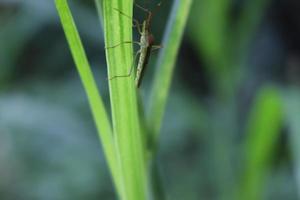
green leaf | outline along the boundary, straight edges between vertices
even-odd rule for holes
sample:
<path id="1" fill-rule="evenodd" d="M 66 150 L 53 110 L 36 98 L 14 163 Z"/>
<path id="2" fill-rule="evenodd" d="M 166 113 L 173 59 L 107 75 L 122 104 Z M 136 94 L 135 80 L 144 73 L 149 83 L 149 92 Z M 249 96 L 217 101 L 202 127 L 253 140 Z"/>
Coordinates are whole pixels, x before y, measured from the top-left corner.
<path id="1" fill-rule="evenodd" d="M 275 87 L 266 86 L 260 90 L 252 108 L 247 126 L 247 136 L 245 146 L 245 173 L 241 184 L 240 195 L 238 199 L 252 200 L 253 199 L 262 199 L 262 195 L 264 183 L 267 176 L 267 172 L 270 162 L 274 155 L 274 151 L 279 137 L 283 118 L 283 104 L 279 93 Z"/>
<path id="2" fill-rule="evenodd" d="M 117 153 L 120 160 L 121 170 L 121 175 L 123 183 L 123 189 L 122 198 L 128 200 L 141 200 L 146 199 L 147 180 L 144 153 L 145 152 L 142 140 L 142 134 L 138 109 L 137 90 L 134 81 L 134 75 L 133 74 L 129 77 L 121 77 L 109 80 L 109 84 L 111 105 L 113 126 L 115 143 L 117 147 Z M 98 0 L 98 5 L 102 5 L 103 24 L 106 48 L 117 45 L 125 41 L 132 41 L 132 21 L 123 15 L 120 14 L 116 9 L 121 11 L 131 17 L 132 15 L 133 4 L 132 0 L 103 0 L 102 2 Z M 110 48 L 106 49 L 106 57 L 108 68 L 108 77 L 110 77 L 128 74 L 133 63 L 133 49 L 131 44 L 122 44 L 114 48 Z"/>
<path id="3" fill-rule="evenodd" d="M 153 141 L 157 141 L 157 137 L 161 126 L 169 90 L 179 48 L 184 31 L 187 20 L 193 0 L 176 0 L 174 2 L 170 17 L 169 18 L 163 41 L 163 47 L 161 51 L 159 56 L 154 80 L 150 96 L 150 102 L 148 120 L 147 124 L 149 128 L 151 134 L 153 134 Z"/>
<path id="4" fill-rule="evenodd" d="M 119 192 L 120 188 L 117 159 L 116 154 L 110 122 L 102 100 L 99 94 L 97 86 L 95 81 L 88 61 L 81 41 L 71 13 L 66 0 L 55 0 L 56 5 L 63 27 L 65 33 L 71 50 L 72 55 L 88 98 L 92 113 L 98 130 L 99 136 L 101 139 L 105 154 L 116 185 Z"/>

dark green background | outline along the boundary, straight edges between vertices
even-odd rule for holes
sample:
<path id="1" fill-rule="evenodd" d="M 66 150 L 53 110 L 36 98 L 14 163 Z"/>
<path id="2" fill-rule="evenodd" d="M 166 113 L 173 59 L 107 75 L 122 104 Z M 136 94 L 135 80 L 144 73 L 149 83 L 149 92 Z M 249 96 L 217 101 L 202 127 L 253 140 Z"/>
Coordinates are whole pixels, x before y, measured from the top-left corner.
<path id="1" fill-rule="evenodd" d="M 280 134 L 272 151 L 262 186 L 262 199 L 298 199 L 300 160 L 299 156 L 300 132 L 300 23 L 300 2 L 292 0 L 195 0 L 180 50 L 160 139 L 159 161 L 164 187 L 169 198 L 173 200 L 230 199 L 243 182 L 245 163 L 244 144 L 248 137 L 247 130 L 249 115 L 258 95 L 270 90 L 277 92 L 282 97 L 284 115 L 280 127 Z M 116 199 L 115 194 L 83 89 L 75 68 L 52 0 L 1 0 L 0 5 L 0 200 L 49 200 Z M 108 88 L 102 31 L 93 1 L 69 1 L 101 92 L 109 110 Z M 160 43 L 172 1 L 165 0 L 153 17 L 152 31 L 158 43 Z M 146 100 L 148 94 L 157 52 L 152 59 L 140 91 Z M 156 3 L 146 3 L 141 0 L 140 4 L 152 10 Z M 135 9 L 135 17 L 143 20 L 144 13 Z"/>

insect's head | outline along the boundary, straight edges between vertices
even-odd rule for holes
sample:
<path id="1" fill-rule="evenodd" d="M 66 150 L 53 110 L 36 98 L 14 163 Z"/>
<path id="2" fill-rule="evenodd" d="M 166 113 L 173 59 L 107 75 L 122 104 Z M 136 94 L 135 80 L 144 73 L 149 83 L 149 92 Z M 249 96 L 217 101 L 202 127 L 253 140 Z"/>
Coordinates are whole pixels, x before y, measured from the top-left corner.
<path id="1" fill-rule="evenodd" d="M 149 34 L 148 39 L 148 43 L 149 45 L 153 45 L 155 41 L 154 36 L 151 34 Z"/>

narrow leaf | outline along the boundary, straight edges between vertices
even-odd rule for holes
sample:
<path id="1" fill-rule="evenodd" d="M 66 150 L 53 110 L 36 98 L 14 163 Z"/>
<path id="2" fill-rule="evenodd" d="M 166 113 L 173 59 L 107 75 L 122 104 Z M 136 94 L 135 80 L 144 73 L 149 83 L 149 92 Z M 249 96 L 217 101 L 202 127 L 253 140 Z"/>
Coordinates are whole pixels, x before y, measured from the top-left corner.
<path id="1" fill-rule="evenodd" d="M 118 167 L 116 158 L 116 154 L 114 144 L 110 122 L 102 100 L 99 94 L 97 86 L 95 81 L 88 61 L 81 41 L 71 13 L 68 4 L 66 0 L 55 0 L 56 5 L 63 27 L 65 33 L 71 50 L 72 55 L 74 60 L 82 82 L 90 105 L 94 120 L 96 124 L 98 130 L 99 136 L 101 139 L 104 151 L 115 182 L 118 188 L 120 187 L 118 173 L 117 169 Z"/>
<path id="2" fill-rule="evenodd" d="M 152 135 L 153 133 L 153 141 L 156 141 L 157 136 L 159 132 L 162 122 L 163 117 L 172 77 L 178 52 L 181 41 L 184 31 L 187 20 L 193 0 L 175 0 L 173 6 L 168 22 L 163 41 L 163 47 L 159 56 L 153 85 L 150 96 L 150 102 L 148 120 L 148 126 Z"/>
<path id="3" fill-rule="evenodd" d="M 120 77 L 109 80 L 109 84 L 112 115 L 115 142 L 117 146 L 117 153 L 120 160 L 121 170 L 120 174 L 121 174 L 123 185 L 123 189 L 122 198 L 128 200 L 141 200 L 146 199 L 146 195 L 147 181 L 145 165 L 144 150 L 142 139 L 142 133 L 140 123 L 138 108 L 137 91 L 134 82 L 134 76 L 133 74 L 129 77 Z M 97 5 L 102 5 L 103 23 L 105 39 L 106 51 L 106 57 L 108 68 L 108 77 L 127 75 L 133 63 L 133 49 L 131 44 L 122 44 L 122 42 L 128 41 L 132 41 L 132 21 L 116 10 L 118 10 L 131 17 L 132 15 L 133 4 L 132 0 L 104 0 Z M 108 48 L 119 44 L 121 45 L 112 48 Z"/>
<path id="4" fill-rule="evenodd" d="M 247 128 L 247 136 L 245 146 L 245 172 L 242 180 L 239 199 L 251 200 L 254 199 L 262 199 L 263 186 L 267 177 L 267 172 L 270 162 L 274 155 L 274 151 L 276 147 L 276 143 L 280 134 L 280 130 L 282 126 L 283 113 L 282 102 L 278 91 L 272 87 L 264 87 L 259 92 L 250 115 Z"/>

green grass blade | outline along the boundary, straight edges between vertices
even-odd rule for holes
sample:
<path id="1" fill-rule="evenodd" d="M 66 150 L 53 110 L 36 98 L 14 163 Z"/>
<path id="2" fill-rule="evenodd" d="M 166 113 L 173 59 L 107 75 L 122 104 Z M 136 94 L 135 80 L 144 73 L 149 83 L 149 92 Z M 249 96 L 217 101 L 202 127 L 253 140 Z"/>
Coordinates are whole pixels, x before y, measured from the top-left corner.
<path id="1" fill-rule="evenodd" d="M 144 150 L 142 139 L 142 133 L 141 129 L 138 109 L 137 92 L 134 82 L 134 75 L 128 77 L 116 78 L 109 81 L 110 96 L 114 134 L 116 144 L 121 167 L 122 168 L 121 172 L 123 180 L 123 199 L 130 200 L 141 200 L 146 199 L 146 195 L 147 181 L 145 165 Z M 132 21 L 115 10 L 116 9 L 120 10 L 127 15 L 132 16 L 133 3 L 132 0 L 102 0 L 98 5 L 102 4 L 103 24 L 105 39 L 105 45 L 108 47 L 113 46 L 125 41 L 132 41 Z M 133 63 L 133 49 L 131 44 L 123 44 L 117 47 L 106 49 L 106 57 L 108 68 L 108 77 L 112 77 L 118 75 L 127 75 Z"/>
<path id="2" fill-rule="evenodd" d="M 95 0 L 95 3 L 98 15 L 101 25 L 102 31 L 103 29 L 103 20 L 102 5 L 103 7 L 102 2 L 103 4 L 102 0 Z"/>
<path id="3" fill-rule="evenodd" d="M 263 87 L 259 93 L 254 103 L 254 106 L 250 114 L 247 129 L 247 136 L 245 146 L 245 170 L 243 182 L 240 184 L 241 188 L 239 193 L 240 195 L 237 199 L 251 200 L 254 199 L 263 199 L 262 196 L 264 182 L 267 175 L 267 170 L 271 160 L 274 155 L 274 151 L 280 134 L 280 130 L 282 126 L 283 114 L 283 104 L 278 91 L 272 87 Z"/>
<path id="4" fill-rule="evenodd" d="M 171 82 L 171 80 L 179 48 L 187 20 L 193 0 L 175 0 L 174 3 L 165 33 L 163 41 L 163 47 L 159 56 L 155 76 L 154 82 L 151 90 L 149 111 L 148 120 L 148 126 L 153 137 L 153 141 L 156 141 L 157 136 L 159 132 L 162 122 L 165 107 Z"/>
<path id="5" fill-rule="evenodd" d="M 95 81 L 88 61 L 81 41 L 71 13 L 66 0 L 56 0 L 55 2 L 63 27 L 65 33 L 71 50 L 72 55 L 74 60 L 82 82 L 87 95 L 88 99 L 95 122 L 98 130 L 99 136 L 101 139 L 106 158 L 114 179 L 118 192 L 120 187 L 118 173 L 117 167 L 118 168 L 116 157 L 116 155 L 111 127 L 107 113 L 105 109 L 101 98 L 98 91 L 97 86 Z"/>

